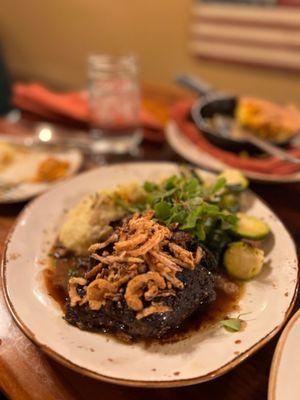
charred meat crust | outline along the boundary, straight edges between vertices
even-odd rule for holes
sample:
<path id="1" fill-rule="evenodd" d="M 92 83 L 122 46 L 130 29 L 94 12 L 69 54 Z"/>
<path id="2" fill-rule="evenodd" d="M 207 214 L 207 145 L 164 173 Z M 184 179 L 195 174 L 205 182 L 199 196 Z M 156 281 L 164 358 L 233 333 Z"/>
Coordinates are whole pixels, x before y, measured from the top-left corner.
<path id="1" fill-rule="evenodd" d="M 216 299 L 214 274 L 217 267 L 216 261 L 212 253 L 203 247 L 187 233 L 172 230 L 152 220 L 154 212 L 150 210 L 142 216 L 137 214 L 130 218 L 123 220 L 121 226 L 117 227 L 111 237 L 105 241 L 91 246 L 90 268 L 82 282 L 73 278 L 72 282 L 73 286 L 68 288 L 70 297 L 66 305 L 65 320 L 71 324 L 85 330 L 111 332 L 120 336 L 133 339 L 146 338 L 162 338 L 168 331 L 175 330 L 188 318 L 195 312 L 200 310 Z"/>
<path id="2" fill-rule="evenodd" d="M 176 296 L 162 297 L 155 298 L 155 302 L 170 307 L 171 311 L 155 313 L 140 319 L 136 319 L 136 312 L 132 309 L 128 307 L 124 298 L 117 302 L 108 300 L 105 305 L 98 310 L 91 310 L 87 304 L 80 306 L 71 307 L 69 302 L 67 303 L 65 318 L 67 322 L 81 329 L 86 330 L 108 332 L 124 335 L 134 339 L 143 338 L 162 338 L 169 330 L 173 330 L 180 326 L 185 320 L 195 312 L 209 304 L 215 300 L 216 294 L 214 288 L 214 277 L 212 271 L 216 268 L 214 256 L 206 249 L 204 256 L 194 270 L 184 269 L 176 274 L 177 278 L 184 283 L 184 288 L 180 290 L 176 290 Z M 84 296 L 84 288 L 79 286 L 78 291 L 79 295 Z"/>

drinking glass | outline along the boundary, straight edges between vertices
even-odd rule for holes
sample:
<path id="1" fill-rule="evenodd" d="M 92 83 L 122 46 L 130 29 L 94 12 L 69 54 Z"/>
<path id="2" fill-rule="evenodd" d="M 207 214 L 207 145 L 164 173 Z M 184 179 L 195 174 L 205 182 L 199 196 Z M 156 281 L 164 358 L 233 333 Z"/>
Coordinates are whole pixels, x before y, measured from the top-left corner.
<path id="1" fill-rule="evenodd" d="M 103 144 L 104 151 L 121 154 L 136 151 L 142 138 L 140 126 L 140 90 L 138 81 L 136 57 L 129 55 L 117 56 L 105 55 L 93 55 L 89 57 L 88 64 L 89 90 L 89 102 L 92 118 L 91 135 Z"/>

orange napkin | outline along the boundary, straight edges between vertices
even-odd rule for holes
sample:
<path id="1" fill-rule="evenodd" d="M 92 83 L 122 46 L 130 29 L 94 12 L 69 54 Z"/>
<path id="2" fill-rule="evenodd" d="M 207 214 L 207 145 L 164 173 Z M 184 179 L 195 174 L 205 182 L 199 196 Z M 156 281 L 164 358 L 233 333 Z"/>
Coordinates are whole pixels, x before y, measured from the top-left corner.
<path id="1" fill-rule="evenodd" d="M 44 119 L 59 122 L 74 122 L 83 123 L 88 126 L 91 121 L 91 114 L 88 107 L 87 94 L 84 92 L 70 92 L 64 93 L 54 92 L 49 90 L 40 84 L 36 83 L 25 84 L 21 83 L 16 83 L 13 88 L 12 104 L 19 109 Z M 164 140 L 163 126 L 154 116 L 145 109 L 141 109 L 140 116 L 141 123 L 144 128 L 144 134 L 145 138 L 154 141 L 160 141 Z"/>
<path id="2" fill-rule="evenodd" d="M 175 121 L 181 132 L 201 150 L 210 154 L 214 157 L 228 165 L 235 168 L 268 174 L 288 175 L 300 171 L 300 166 L 295 164 L 280 160 L 274 157 L 267 157 L 262 159 L 253 157 L 242 157 L 234 153 L 226 151 L 214 145 L 205 138 L 191 120 L 190 117 L 190 110 L 193 103 L 185 101 L 177 104 L 171 109 L 171 118 Z M 300 157 L 300 148 L 289 149 L 288 152 L 296 157 Z"/>

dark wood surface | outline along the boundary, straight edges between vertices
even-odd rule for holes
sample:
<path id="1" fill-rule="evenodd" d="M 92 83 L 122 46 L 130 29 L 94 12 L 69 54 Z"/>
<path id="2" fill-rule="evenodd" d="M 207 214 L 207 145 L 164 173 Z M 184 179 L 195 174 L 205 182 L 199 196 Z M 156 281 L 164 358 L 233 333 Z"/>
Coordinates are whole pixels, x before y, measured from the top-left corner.
<path id="1" fill-rule="evenodd" d="M 0 388 L 10 398 L 14 400 L 91 400 L 142 400 L 186 400 L 262 400 L 267 399 L 268 378 L 273 352 L 278 339 L 278 335 L 262 349 L 232 371 L 217 379 L 203 384 L 183 388 L 165 389 L 141 389 L 124 387 L 105 383 L 82 376 L 58 364 L 46 356 L 33 344 L 26 338 L 13 321 L 6 307 L 1 290 L 0 291 Z M 261 196 L 283 221 L 292 235 L 296 243 L 299 256 L 300 242 L 300 220 L 299 216 L 300 200 L 300 184 L 273 185 L 251 184 L 252 189 Z M 168 107 L 179 99 L 189 95 L 176 90 L 147 86 L 144 95 L 146 105 L 162 122 L 166 121 Z M 183 162 L 181 158 L 175 154 L 167 144 L 156 144 L 144 143 L 136 160 L 165 160 Z M 0 206 L 0 245 L 2 251 L 5 238 L 23 205 Z M 129 157 L 107 157 L 107 163 L 128 161 Z"/>

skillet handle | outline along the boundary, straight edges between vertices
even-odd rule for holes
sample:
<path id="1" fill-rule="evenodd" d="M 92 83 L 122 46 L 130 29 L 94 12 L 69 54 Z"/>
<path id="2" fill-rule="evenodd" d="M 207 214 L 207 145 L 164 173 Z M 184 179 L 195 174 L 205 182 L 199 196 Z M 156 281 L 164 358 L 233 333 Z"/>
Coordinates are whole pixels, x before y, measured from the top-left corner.
<path id="1" fill-rule="evenodd" d="M 209 84 L 192 75 L 181 74 L 176 76 L 175 77 L 175 82 L 180 85 L 186 88 L 195 92 L 200 96 L 206 96 L 206 95 L 214 93 L 216 91 Z"/>
<path id="2" fill-rule="evenodd" d="M 245 132 L 245 138 L 246 140 L 260 149 L 264 151 L 268 154 L 276 157 L 282 160 L 287 161 L 291 163 L 298 164 L 300 164 L 300 158 L 295 157 L 291 155 L 285 151 L 274 145 L 257 137 L 257 136 L 252 135 Z"/>

